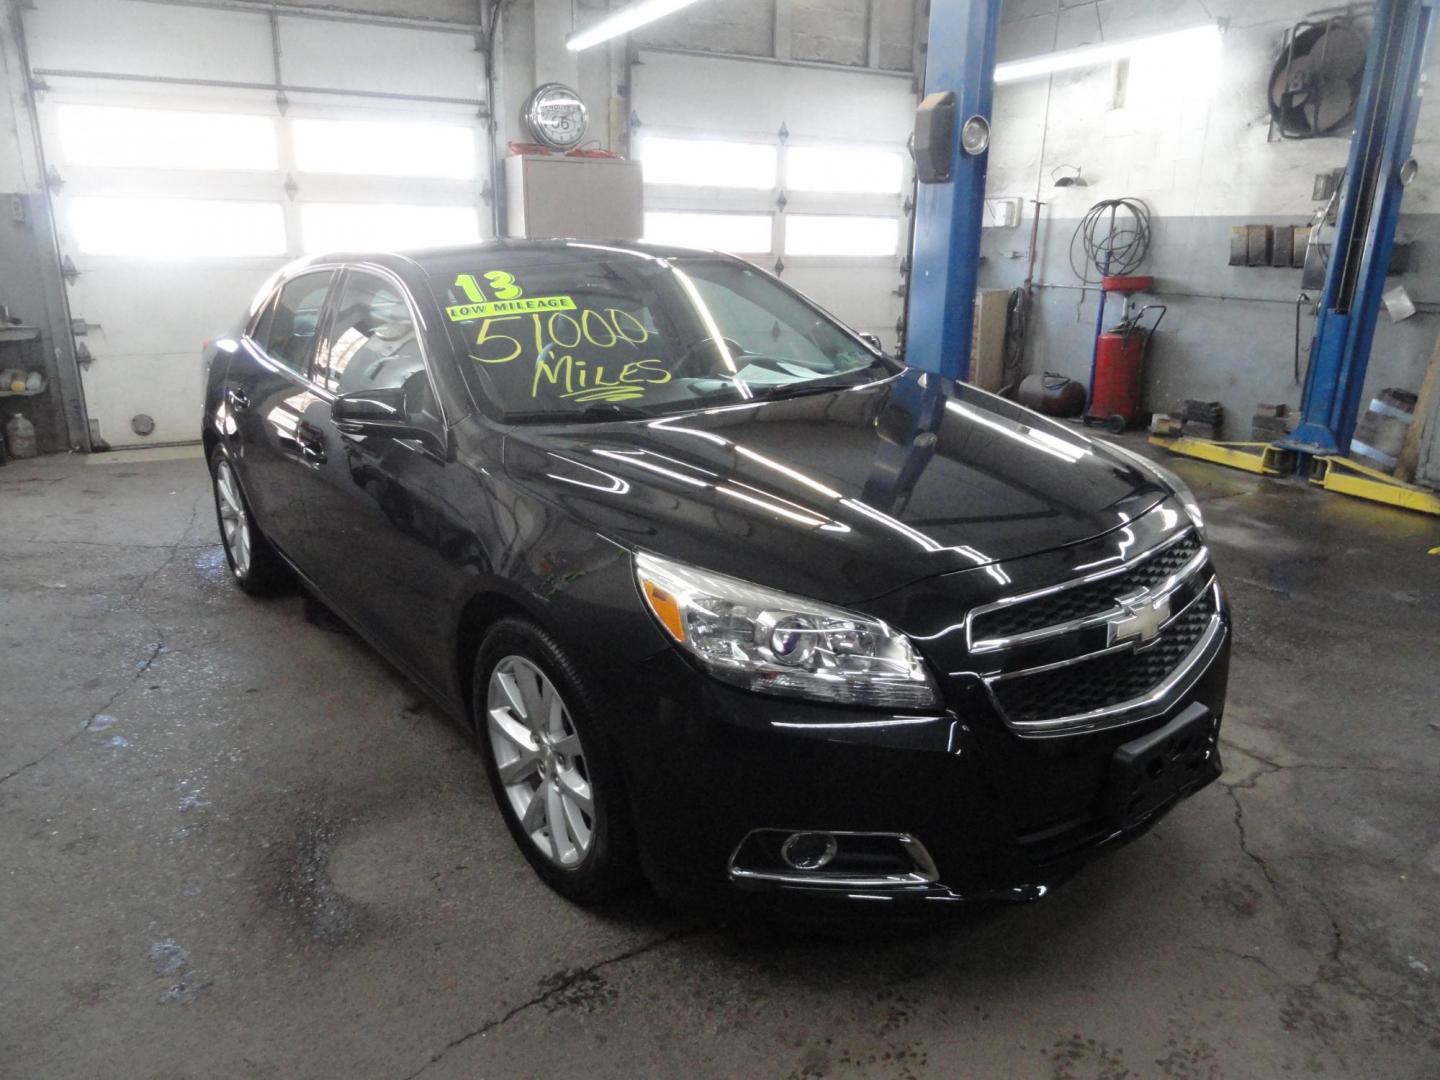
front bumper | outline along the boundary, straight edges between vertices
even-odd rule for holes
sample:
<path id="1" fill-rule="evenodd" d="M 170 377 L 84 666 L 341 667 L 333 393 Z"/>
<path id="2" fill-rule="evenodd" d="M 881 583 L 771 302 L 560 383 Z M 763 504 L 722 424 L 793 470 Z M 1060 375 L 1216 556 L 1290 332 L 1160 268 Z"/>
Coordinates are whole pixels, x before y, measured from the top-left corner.
<path id="1" fill-rule="evenodd" d="M 1179 801 L 1219 776 L 1218 737 L 1228 675 L 1230 617 L 1221 603 L 1222 630 L 1187 682 L 1142 719 L 1114 727 L 1048 738 L 1026 738 L 1007 727 L 985 694 L 947 686 L 951 709 L 929 716 L 895 715 L 786 701 L 731 689 L 699 673 L 674 650 L 655 656 L 609 686 L 625 729 L 616 733 L 646 874 L 660 891 L 688 903 L 777 907 L 822 901 L 909 910 L 944 907 L 968 900 L 1038 900 L 1094 856 L 1142 833 Z M 731 856 L 753 830 L 778 830 L 900 834 L 917 839 L 934 863 L 934 879 L 865 886 L 758 880 L 731 875 Z M 1161 800 L 1129 816 L 1114 813 L 1115 752 L 1198 707 L 1208 716 L 1209 744 L 1204 762 Z"/>

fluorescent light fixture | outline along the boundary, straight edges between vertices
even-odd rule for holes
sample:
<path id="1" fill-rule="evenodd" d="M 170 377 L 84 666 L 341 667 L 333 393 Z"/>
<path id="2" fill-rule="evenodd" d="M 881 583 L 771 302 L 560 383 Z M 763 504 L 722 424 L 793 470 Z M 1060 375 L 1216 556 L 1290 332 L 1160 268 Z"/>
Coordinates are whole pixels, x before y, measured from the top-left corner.
<path id="1" fill-rule="evenodd" d="M 573 51 L 579 51 L 603 42 L 673 13 L 697 1 L 695 0 L 639 0 L 607 16 L 589 28 L 570 34 L 566 42 L 567 48 Z"/>
<path id="2" fill-rule="evenodd" d="M 996 65 L 994 81 L 998 84 L 1016 82 L 1064 71 L 1094 66 L 1153 52 L 1180 53 L 1191 50 L 1218 49 L 1221 31 L 1219 25 L 1212 23 L 1184 30 L 1096 44 Z"/>

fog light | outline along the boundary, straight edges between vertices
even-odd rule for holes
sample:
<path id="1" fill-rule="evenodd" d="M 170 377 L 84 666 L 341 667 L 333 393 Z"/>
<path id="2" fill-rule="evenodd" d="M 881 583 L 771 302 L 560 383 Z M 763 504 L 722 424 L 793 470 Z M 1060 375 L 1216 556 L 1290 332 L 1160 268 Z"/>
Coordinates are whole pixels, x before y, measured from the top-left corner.
<path id="1" fill-rule="evenodd" d="M 812 871 L 821 869 L 831 862 L 838 850 L 837 840 L 832 834 L 817 832 L 794 833 L 786 839 L 781 847 L 781 856 L 787 865 L 796 870 Z"/>

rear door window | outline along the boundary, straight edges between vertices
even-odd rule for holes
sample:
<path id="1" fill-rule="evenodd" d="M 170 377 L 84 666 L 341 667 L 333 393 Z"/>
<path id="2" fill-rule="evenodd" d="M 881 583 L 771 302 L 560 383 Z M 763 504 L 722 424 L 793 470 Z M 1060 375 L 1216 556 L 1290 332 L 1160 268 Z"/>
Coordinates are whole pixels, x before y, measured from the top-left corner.
<path id="1" fill-rule="evenodd" d="M 272 290 L 257 307 L 246 328 L 246 334 L 252 341 L 263 344 L 267 339 L 269 328 L 272 322 L 276 291 Z"/>
<path id="2" fill-rule="evenodd" d="M 282 286 L 276 301 L 259 328 L 259 341 L 273 360 L 302 375 L 306 374 L 310 356 L 314 347 L 320 318 L 327 290 L 333 277 L 333 270 L 302 274 Z"/>

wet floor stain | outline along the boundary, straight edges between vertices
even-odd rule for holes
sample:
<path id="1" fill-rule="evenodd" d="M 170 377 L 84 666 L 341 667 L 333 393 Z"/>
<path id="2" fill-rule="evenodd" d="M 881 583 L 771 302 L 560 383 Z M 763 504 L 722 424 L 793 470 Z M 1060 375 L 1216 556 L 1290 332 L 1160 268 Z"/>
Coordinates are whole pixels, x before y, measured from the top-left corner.
<path id="1" fill-rule="evenodd" d="M 566 969 L 552 974 L 539 981 L 539 988 L 545 1009 L 551 1013 L 566 1010 L 591 1013 L 611 1004 L 619 995 L 601 974 L 592 970 L 582 969 Z"/>
<path id="2" fill-rule="evenodd" d="M 1261 904 L 1263 895 L 1252 884 L 1237 877 L 1227 877 L 1217 882 L 1204 891 L 1201 896 L 1202 903 L 1208 908 L 1246 918 L 1254 917 Z"/>
<path id="3" fill-rule="evenodd" d="M 149 957 L 154 974 L 166 981 L 158 997 L 160 1004 L 187 1004 L 194 1001 L 210 987 L 211 981 L 194 969 L 187 950 L 173 939 L 164 939 L 150 944 Z"/>
<path id="4" fill-rule="evenodd" d="M 1113 1049 L 1101 1040 L 1075 1033 L 1054 1043 L 1047 1054 L 1052 1070 L 1052 1080 L 1128 1080 L 1140 1076 L 1125 1065 L 1123 1050 Z"/>
<path id="5" fill-rule="evenodd" d="M 272 895 L 291 930 L 304 938 L 326 946 L 337 946 L 354 942 L 361 937 L 369 922 L 365 909 L 343 894 L 330 878 L 330 861 L 341 833 L 340 820 L 318 812 L 308 812 L 298 821 L 292 839 L 270 847 L 268 860 L 272 877 L 277 878 Z"/>

